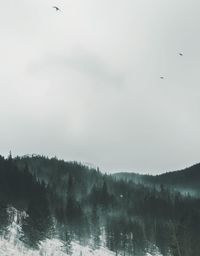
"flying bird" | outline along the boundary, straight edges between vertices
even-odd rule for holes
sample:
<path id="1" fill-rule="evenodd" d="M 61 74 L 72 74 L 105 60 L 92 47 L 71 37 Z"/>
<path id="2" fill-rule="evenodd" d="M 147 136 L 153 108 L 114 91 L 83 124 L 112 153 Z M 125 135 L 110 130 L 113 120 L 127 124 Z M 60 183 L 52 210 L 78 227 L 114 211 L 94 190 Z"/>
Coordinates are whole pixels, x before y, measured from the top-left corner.
<path id="1" fill-rule="evenodd" d="M 179 56 L 183 56 L 183 53 L 179 53 Z"/>
<path id="2" fill-rule="evenodd" d="M 56 6 L 51 7 L 53 8 L 57 11 L 62 11 Z"/>
<path id="3" fill-rule="evenodd" d="M 164 79 L 163 75 L 162 77 L 161 75 L 160 79 Z"/>

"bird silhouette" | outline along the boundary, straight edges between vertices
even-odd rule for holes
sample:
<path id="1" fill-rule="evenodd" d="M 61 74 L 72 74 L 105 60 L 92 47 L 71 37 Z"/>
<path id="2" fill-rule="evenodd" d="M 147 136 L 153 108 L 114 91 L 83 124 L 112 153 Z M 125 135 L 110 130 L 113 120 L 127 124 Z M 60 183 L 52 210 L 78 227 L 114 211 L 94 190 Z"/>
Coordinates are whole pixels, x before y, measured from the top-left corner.
<path id="1" fill-rule="evenodd" d="M 183 56 L 183 53 L 179 53 L 179 56 Z"/>
<path id="2" fill-rule="evenodd" d="M 163 75 L 162 77 L 161 75 L 160 79 L 164 79 Z"/>
<path id="3" fill-rule="evenodd" d="M 53 8 L 57 11 L 61 11 L 60 8 L 59 8 L 56 6 L 51 7 Z"/>

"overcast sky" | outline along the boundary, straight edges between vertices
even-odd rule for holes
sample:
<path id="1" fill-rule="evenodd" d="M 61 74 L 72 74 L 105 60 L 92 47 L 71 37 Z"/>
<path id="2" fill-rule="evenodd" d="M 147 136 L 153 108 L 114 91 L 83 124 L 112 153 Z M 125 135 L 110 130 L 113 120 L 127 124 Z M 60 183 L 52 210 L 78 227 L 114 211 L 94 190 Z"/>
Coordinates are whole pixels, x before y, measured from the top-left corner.
<path id="1" fill-rule="evenodd" d="M 200 161 L 200 28 L 200 0 L 54 0 L 6 0 L 1 3 L 0 14 L 0 119 L 0 154 L 8 155 L 9 150 L 18 155 L 37 153 L 69 160 L 74 160 L 91 163 L 108 172 L 119 171 L 133 171 L 145 173 L 156 173 L 179 169 Z M 61 8 L 61 12 L 57 12 L 51 7 L 55 5 Z M 184 56 L 179 56 L 179 52 L 183 52 Z M 161 81 L 160 76 L 166 78 Z"/>

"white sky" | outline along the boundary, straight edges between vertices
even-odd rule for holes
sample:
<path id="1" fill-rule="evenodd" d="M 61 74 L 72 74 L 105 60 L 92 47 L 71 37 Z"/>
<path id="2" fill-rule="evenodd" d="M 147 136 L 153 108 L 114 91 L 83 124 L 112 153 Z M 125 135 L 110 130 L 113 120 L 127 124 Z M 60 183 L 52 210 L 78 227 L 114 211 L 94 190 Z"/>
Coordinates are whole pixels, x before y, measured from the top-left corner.
<path id="1" fill-rule="evenodd" d="M 19 154 L 37 153 L 61 158 L 92 163 L 99 166 L 104 171 L 134 171 L 146 173 L 157 173 L 181 168 L 200 161 L 200 120 L 199 116 L 200 106 L 200 78 L 199 74 L 200 64 L 200 0 L 194 0 L 68 0 L 7 0 L 1 3 L 0 14 L 0 93 L 0 153 L 6 156 L 11 148 L 14 155 Z M 59 6 L 62 11 L 57 13 L 51 6 Z M 185 56 L 179 57 L 178 52 L 183 52 Z M 164 76 L 164 80 L 159 79 Z"/>

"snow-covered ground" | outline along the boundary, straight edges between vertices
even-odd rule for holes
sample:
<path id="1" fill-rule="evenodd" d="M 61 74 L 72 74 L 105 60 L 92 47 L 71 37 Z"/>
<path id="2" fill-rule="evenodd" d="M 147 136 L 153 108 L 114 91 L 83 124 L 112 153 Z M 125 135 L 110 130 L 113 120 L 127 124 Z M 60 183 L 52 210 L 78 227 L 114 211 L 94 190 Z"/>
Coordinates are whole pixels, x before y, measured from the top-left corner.
<path id="1" fill-rule="evenodd" d="M 0 256 L 58 256 L 68 256 L 64 249 L 64 244 L 58 239 L 47 239 L 41 242 L 38 250 L 35 250 L 24 247 L 26 246 L 20 241 L 21 231 L 21 220 L 27 216 L 24 212 L 19 212 L 14 208 L 10 207 L 8 210 L 10 218 L 10 225 L 8 228 L 7 232 L 0 237 Z M 107 249 L 102 247 L 97 250 L 93 250 L 88 246 L 83 246 L 76 242 L 71 242 L 71 251 L 70 255 L 75 256 L 113 256 L 117 254 Z M 159 254 L 153 255 L 149 254 L 145 256 L 162 256 Z"/>
<path id="2" fill-rule="evenodd" d="M 3 256 L 56 256 L 66 256 L 68 255 L 63 249 L 63 244 L 58 240 L 57 239 L 47 240 L 41 243 L 40 247 L 37 251 L 35 250 L 29 249 L 27 248 L 19 241 L 15 244 L 5 239 L 1 239 L 0 242 L 0 255 Z M 84 247 L 80 245 L 77 243 L 72 243 L 72 254 L 69 255 L 75 256 L 114 256 L 115 254 L 107 249 L 103 248 L 97 250 L 93 250 L 88 247 Z"/>

